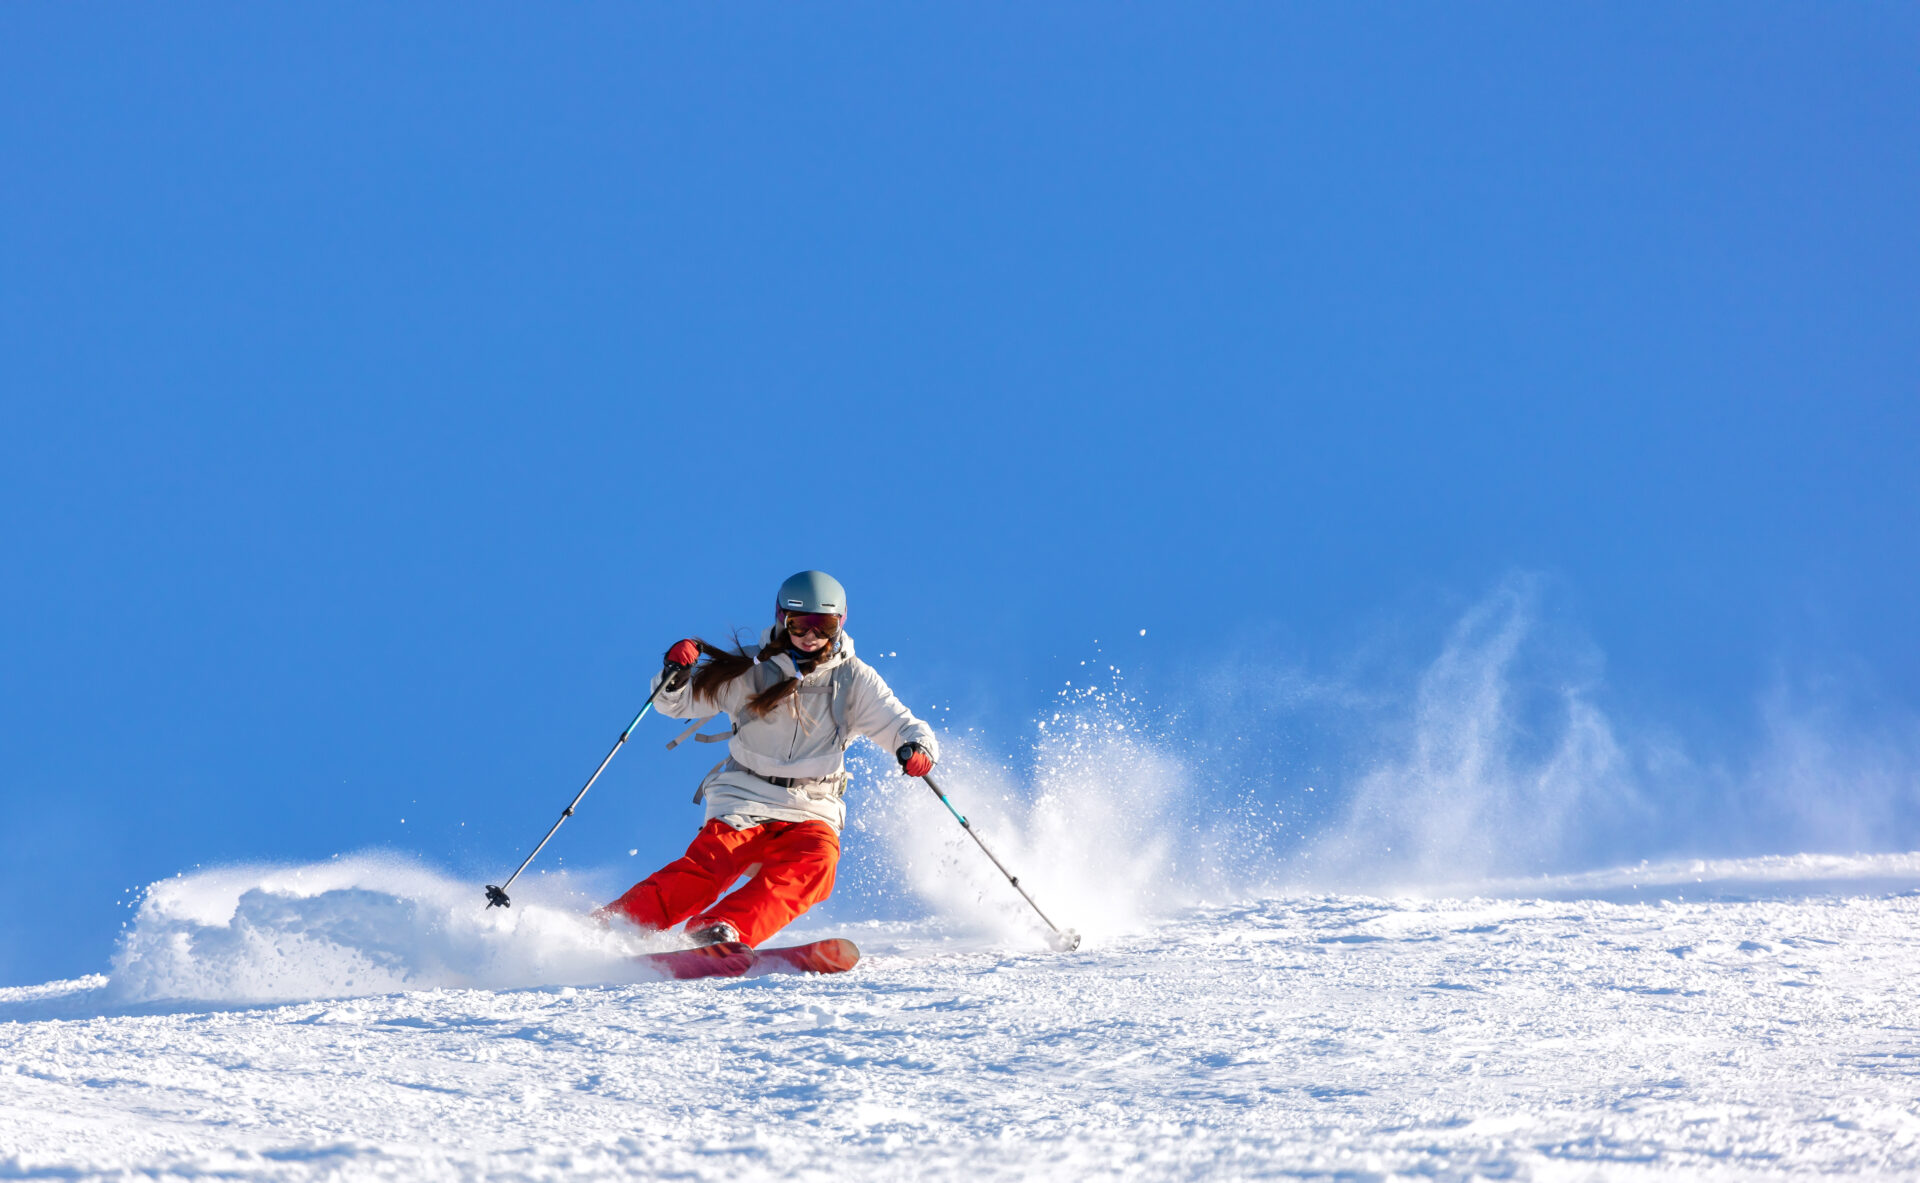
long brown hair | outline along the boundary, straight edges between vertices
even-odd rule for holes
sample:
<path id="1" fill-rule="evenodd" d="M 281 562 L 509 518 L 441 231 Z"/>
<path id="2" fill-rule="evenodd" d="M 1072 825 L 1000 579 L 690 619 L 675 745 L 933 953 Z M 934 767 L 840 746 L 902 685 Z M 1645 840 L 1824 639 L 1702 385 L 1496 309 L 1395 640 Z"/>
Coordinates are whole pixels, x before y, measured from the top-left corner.
<path id="1" fill-rule="evenodd" d="M 793 646 L 788 632 L 782 625 L 767 645 L 759 650 L 758 658 L 747 652 L 736 634 L 731 650 L 712 644 L 701 638 L 694 638 L 704 659 L 691 673 L 692 694 L 714 705 L 719 689 L 749 672 L 757 664 L 783 652 L 791 654 L 795 664 L 803 675 L 832 651 L 832 646 L 817 653 L 808 653 Z M 800 679 L 787 677 L 754 695 L 744 707 L 754 718 L 763 718 L 775 708 L 795 696 L 800 688 Z"/>

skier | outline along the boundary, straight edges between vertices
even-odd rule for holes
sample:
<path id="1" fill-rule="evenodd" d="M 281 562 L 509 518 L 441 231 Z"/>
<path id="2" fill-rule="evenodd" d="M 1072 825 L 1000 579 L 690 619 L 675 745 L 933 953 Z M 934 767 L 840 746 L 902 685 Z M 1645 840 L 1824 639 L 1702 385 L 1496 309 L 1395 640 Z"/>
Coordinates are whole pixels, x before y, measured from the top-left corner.
<path id="1" fill-rule="evenodd" d="M 900 703 L 877 672 L 856 657 L 852 639 L 843 629 L 848 604 L 843 586 L 822 571 L 802 571 L 783 582 L 776 597 L 775 621 L 758 646 L 724 649 L 697 638 L 682 639 L 668 650 L 653 707 L 668 717 L 690 720 L 725 713 L 733 720 L 728 757 L 705 776 L 693 800 L 705 803 L 707 820 L 683 856 L 643 880 L 596 914 L 625 918 L 645 930 L 663 931 L 683 922 L 695 946 L 737 942 L 756 946 L 829 895 L 834 884 L 847 783 L 843 751 L 860 734 L 897 756 L 907 776 L 926 776 L 939 755 L 932 729 Z M 743 874 L 750 878 L 739 890 L 720 897 Z"/>

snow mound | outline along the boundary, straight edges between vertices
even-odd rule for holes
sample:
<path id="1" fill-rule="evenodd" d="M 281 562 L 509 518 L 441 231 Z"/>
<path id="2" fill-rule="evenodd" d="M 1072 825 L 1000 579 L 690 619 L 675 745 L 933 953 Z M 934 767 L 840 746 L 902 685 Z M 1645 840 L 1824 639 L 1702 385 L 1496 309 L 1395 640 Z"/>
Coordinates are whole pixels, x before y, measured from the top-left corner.
<path id="1" fill-rule="evenodd" d="M 450 879 L 393 856 L 358 856 L 303 866 L 226 868 L 177 877 L 150 886 L 114 960 L 110 991 L 122 1003 L 170 1000 L 259 1003 L 461 987 L 500 989 L 547 985 L 633 982 L 654 976 L 633 959 L 643 947 L 630 931 L 610 931 L 587 919 L 579 901 L 548 898 L 565 892 L 544 879 L 516 886 L 514 907 L 489 909 L 475 884 Z"/>

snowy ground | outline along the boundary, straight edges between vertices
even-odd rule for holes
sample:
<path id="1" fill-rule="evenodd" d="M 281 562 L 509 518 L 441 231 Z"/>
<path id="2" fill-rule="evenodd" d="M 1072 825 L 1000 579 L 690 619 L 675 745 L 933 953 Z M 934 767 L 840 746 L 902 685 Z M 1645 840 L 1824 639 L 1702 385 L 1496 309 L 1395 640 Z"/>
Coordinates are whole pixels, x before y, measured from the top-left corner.
<path id="1" fill-rule="evenodd" d="M 1191 909 L 1144 932 L 1106 936 L 1078 954 L 996 950 L 923 924 L 855 927 L 869 958 L 849 976 L 490 989 L 436 988 L 267 1006 L 141 999 L 184 965 L 122 964 L 107 978 L 0 990 L 0 1178 L 541 1178 L 1300 1177 L 1749 1178 L 1810 1172 L 1915 1178 L 1920 1160 L 1920 857 L 1682 865 L 1499 886 L 1506 898 L 1418 899 L 1300 896 Z M 313 956 L 321 935 L 404 899 L 254 894 L 254 930 L 236 937 L 237 920 L 158 935 L 183 960 L 197 940 L 230 986 L 238 966 Z M 424 964 L 377 949 L 367 963 L 430 980 L 473 952 L 441 948 Z"/>

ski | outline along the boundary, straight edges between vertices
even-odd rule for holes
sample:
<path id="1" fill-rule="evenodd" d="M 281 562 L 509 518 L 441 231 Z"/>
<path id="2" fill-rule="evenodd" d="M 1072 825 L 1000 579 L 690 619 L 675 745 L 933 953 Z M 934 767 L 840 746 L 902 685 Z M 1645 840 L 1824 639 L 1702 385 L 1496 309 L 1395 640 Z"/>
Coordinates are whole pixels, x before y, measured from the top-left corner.
<path id="1" fill-rule="evenodd" d="M 661 971 L 669 978 L 682 980 L 712 977 L 735 977 L 743 975 L 753 968 L 755 958 L 752 948 L 736 942 L 721 942 L 688 949 L 640 956 L 640 961 Z"/>
<path id="2" fill-rule="evenodd" d="M 673 979 L 684 980 L 712 977 L 737 977 L 756 972 L 840 973 L 853 969 L 861 955 L 852 941 L 844 939 L 829 939 L 801 945 L 755 949 L 739 942 L 724 942 L 682 950 L 645 955 L 640 959 Z"/>
<path id="3" fill-rule="evenodd" d="M 856 945 L 848 939 L 828 939 L 801 945 L 753 950 L 756 964 L 774 972 L 797 972 L 827 974 L 846 972 L 857 964 L 861 955 Z"/>

